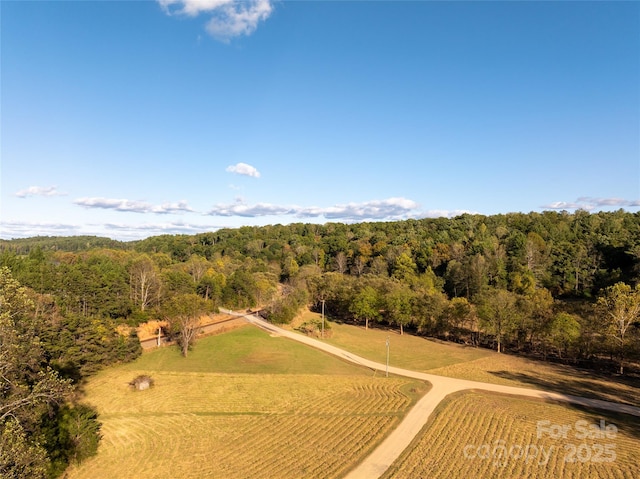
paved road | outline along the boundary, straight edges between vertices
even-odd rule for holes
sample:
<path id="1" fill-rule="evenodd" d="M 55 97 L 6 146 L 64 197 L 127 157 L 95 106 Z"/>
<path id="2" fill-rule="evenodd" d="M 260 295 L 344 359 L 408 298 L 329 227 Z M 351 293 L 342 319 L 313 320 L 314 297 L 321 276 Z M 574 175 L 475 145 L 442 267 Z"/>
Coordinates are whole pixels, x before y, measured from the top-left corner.
<path id="1" fill-rule="evenodd" d="M 640 408 L 629 405 L 533 389 L 493 384 L 445 377 L 393 367 L 388 367 L 389 373 L 431 382 L 432 387 L 428 393 L 418 401 L 396 429 L 360 464 L 347 475 L 345 479 L 372 479 L 380 477 L 409 445 L 422 428 L 437 405 L 447 396 L 455 392 L 465 390 L 481 390 L 569 403 L 588 407 L 640 416 Z M 226 313 L 242 316 L 249 322 L 273 334 L 286 337 L 371 369 L 385 372 L 386 365 L 360 357 L 349 352 L 318 340 L 280 328 L 257 317 L 225 310 Z"/>

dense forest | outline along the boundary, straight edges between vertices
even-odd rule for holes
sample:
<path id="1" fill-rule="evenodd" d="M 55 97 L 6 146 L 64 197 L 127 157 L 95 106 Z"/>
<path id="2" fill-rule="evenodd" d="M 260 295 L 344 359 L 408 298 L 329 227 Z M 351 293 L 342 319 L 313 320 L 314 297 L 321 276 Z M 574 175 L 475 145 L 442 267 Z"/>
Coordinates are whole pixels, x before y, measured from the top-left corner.
<path id="1" fill-rule="evenodd" d="M 0 298 L 2 395 L 0 409 L 16 403 L 22 406 L 0 416 L 0 450 L 26 450 L 39 461 L 21 466 L 39 471 L 28 477 L 56 477 L 68 463 L 90 454 L 91 446 L 60 433 L 71 423 L 94 428 L 93 438 L 99 437 L 97 417 L 73 402 L 82 380 L 107 364 L 134 359 L 140 351 L 132 327 L 150 319 L 169 319 L 186 304 L 198 303 L 200 309 L 263 307 L 266 318 L 278 323 L 289 323 L 303 307 L 319 310 L 323 305 L 329 318 L 375 327 L 381 325 L 448 340 L 623 374 L 636 374 L 640 332 L 640 213 L 616 212 L 552 212 L 412 220 L 350 224 L 297 224 L 239 228 L 186 236 L 159 236 L 129 243 L 94 237 L 41 237 L 0 241 L 0 264 L 3 284 Z M 23 354 L 18 337 L 33 338 L 32 365 L 25 372 L 16 360 Z M 52 387 L 57 393 L 30 404 L 41 381 L 43 388 Z"/>

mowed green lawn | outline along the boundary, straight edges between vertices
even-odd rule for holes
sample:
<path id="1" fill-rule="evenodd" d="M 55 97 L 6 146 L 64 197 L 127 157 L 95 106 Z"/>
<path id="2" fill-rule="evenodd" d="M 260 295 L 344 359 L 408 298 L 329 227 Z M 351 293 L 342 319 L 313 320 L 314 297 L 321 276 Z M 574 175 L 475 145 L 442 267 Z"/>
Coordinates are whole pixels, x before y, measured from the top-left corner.
<path id="1" fill-rule="evenodd" d="M 368 371 L 354 365 L 295 342 L 279 337 L 272 337 L 267 333 L 253 326 L 246 326 L 226 333 L 199 339 L 186 358 L 181 357 L 178 347 L 162 348 L 145 354 L 135 362 L 124 366 L 123 369 L 148 369 L 152 371 L 236 373 L 249 374 L 310 374 L 353 375 L 369 375 Z"/>
<path id="2" fill-rule="evenodd" d="M 99 409 L 103 437 L 98 455 L 69 470 L 68 478 L 137 478 L 296 478 L 341 477 L 367 455 L 398 423 L 414 402 L 429 389 L 427 384 L 400 378 L 385 378 L 289 340 L 273 337 L 250 325 L 224 334 L 200 339 L 187 358 L 182 358 L 176 347 L 166 348 L 146 353 L 135 362 L 102 371 L 86 384 L 86 401 Z M 155 379 L 155 387 L 145 391 L 132 391 L 127 383 L 139 374 L 148 374 Z"/>
<path id="3" fill-rule="evenodd" d="M 611 479 L 630 479 L 638 477 L 640 442 L 640 417 L 614 414 L 533 400 L 478 392 L 462 392 L 447 398 L 437 409 L 415 442 L 391 467 L 383 477 L 387 479 L 407 479 L 422 478 L 439 479 L 502 478 L 545 479 L 549 478 L 578 479 L 588 478 Z"/>

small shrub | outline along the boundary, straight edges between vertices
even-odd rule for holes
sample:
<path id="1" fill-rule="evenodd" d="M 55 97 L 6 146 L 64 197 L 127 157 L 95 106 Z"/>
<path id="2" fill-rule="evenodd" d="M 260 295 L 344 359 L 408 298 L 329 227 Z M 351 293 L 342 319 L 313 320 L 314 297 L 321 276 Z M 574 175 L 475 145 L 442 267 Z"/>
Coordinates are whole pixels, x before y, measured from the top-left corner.
<path id="1" fill-rule="evenodd" d="M 301 332 L 309 336 L 318 337 L 322 336 L 322 320 L 311 320 L 305 322 L 297 328 Z M 326 338 L 331 337 L 332 333 L 330 323 L 327 321 L 325 321 L 324 328 L 324 337 Z"/>
<path id="2" fill-rule="evenodd" d="M 147 375 L 139 375 L 132 381 L 128 384 L 134 389 L 140 391 L 148 389 L 154 386 L 154 379 Z"/>

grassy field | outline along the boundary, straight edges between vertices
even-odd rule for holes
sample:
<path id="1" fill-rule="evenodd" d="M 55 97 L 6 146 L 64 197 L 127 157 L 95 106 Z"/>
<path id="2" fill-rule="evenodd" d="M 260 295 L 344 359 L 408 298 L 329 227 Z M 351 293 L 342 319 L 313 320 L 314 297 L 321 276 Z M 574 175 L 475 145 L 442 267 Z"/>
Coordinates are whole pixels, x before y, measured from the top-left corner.
<path id="1" fill-rule="evenodd" d="M 181 358 L 176 348 L 167 348 L 146 353 L 136 362 L 102 371 L 86 385 L 86 401 L 96 406 L 100 414 L 103 438 L 97 455 L 69 471 L 68 479 L 92 478 L 181 479 L 210 477 L 233 478 L 332 478 L 342 476 L 380 442 L 428 387 L 423 383 L 397 378 L 372 377 L 371 371 L 356 367 L 315 350 L 281 338 L 273 338 L 251 325 L 225 334 L 201 339 L 187 358 Z M 150 374 L 156 382 L 152 389 L 134 392 L 127 385 L 137 374 Z"/>
<path id="2" fill-rule="evenodd" d="M 368 371 L 308 347 L 280 337 L 271 337 L 260 329 L 250 326 L 246 326 L 226 333 L 199 339 L 186 359 L 182 357 L 177 347 L 162 348 L 145 354 L 135 362 L 124 366 L 125 369 L 147 369 L 151 371 L 195 372 L 209 372 L 255 374 L 297 374 L 370 375 Z"/>
<path id="3" fill-rule="evenodd" d="M 339 478 L 361 461 L 395 426 L 416 400 L 429 389 L 426 384 L 401 378 L 386 378 L 308 347 L 280 337 L 272 337 L 249 325 L 227 333 L 200 339 L 187 359 L 175 347 L 150 351 L 134 362 L 100 372 L 86 386 L 86 401 L 98 407 L 104 437 L 97 456 L 70 470 L 67 479 L 101 478 L 172 479 L 213 477 L 230 478 Z M 640 425 L 637 418 L 610 415 L 531 400 L 465 391 L 441 404 L 413 446 L 389 471 L 387 478 L 442 477 L 541 477 L 634 477 L 640 445 Z M 531 361 L 486 350 L 455 345 L 381 329 L 369 329 L 332 323 L 330 343 L 384 364 L 386 357 L 386 340 L 389 336 L 391 365 L 453 377 L 545 389 L 638 404 L 638 388 L 633 384 L 595 376 L 567 367 Z M 620 429 L 614 440 L 578 440 L 572 435 L 561 440 L 536 436 L 536 421 L 548 420 L 550 425 L 572 425 L 581 419 L 596 424 L 602 418 Z M 150 374 L 157 383 L 150 391 L 133 392 L 127 384 L 138 374 Z M 483 456 L 497 444 L 521 452 L 525 445 L 529 460 L 514 453 L 505 459 Z M 548 461 L 529 457 L 535 447 L 548 453 Z M 594 461 L 613 458 L 612 462 Z"/>
<path id="4" fill-rule="evenodd" d="M 371 328 L 365 332 L 364 327 L 335 323 L 331 323 L 331 337 L 326 342 L 353 352 L 363 357 L 383 363 L 386 361 L 386 337 L 390 339 L 390 364 L 398 367 L 445 376 L 491 383 L 539 389 L 630 404 L 640 407 L 640 381 L 624 378 L 607 376 L 563 365 L 531 360 L 503 353 L 499 354 L 489 350 L 472 347 L 405 334 L 401 336 L 398 331 L 380 328 Z M 316 316 L 309 312 L 304 321 Z"/>
<path id="5" fill-rule="evenodd" d="M 455 395 L 441 404 L 412 446 L 386 473 L 385 479 L 442 478 L 561 478 L 591 478 L 638 478 L 640 442 L 640 419 L 632 416 L 608 414 L 530 400 L 485 393 L 464 392 Z M 601 425 L 601 420 L 610 429 L 605 433 L 592 433 L 591 425 Z"/>
<path id="6" fill-rule="evenodd" d="M 400 335 L 398 331 L 384 329 L 372 328 L 366 330 L 362 327 L 344 324 L 332 323 L 331 328 L 332 336 L 325 340 L 331 344 L 349 350 L 363 357 L 383 363 L 386 361 L 386 340 L 388 336 L 390 343 L 390 363 L 395 366 L 418 371 L 428 371 L 460 363 L 464 363 L 489 356 L 494 354 L 488 350 L 437 341 L 408 334 Z"/>

